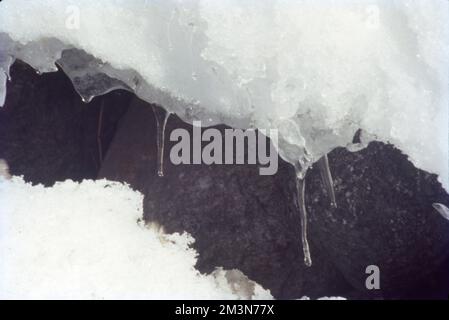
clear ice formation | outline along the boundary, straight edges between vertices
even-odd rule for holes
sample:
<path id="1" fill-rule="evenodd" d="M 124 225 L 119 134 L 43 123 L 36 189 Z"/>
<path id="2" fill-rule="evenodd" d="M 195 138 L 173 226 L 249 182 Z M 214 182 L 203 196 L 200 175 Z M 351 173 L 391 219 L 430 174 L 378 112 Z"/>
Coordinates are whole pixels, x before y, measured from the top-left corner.
<path id="1" fill-rule="evenodd" d="M 0 33 L 0 89 L 0 106 L 3 106 L 5 102 L 6 98 L 6 88 L 7 80 L 10 80 L 10 75 L 9 70 L 14 61 L 14 58 L 6 51 L 1 50 L 2 46 L 3 48 L 2 36 Z"/>
<path id="2" fill-rule="evenodd" d="M 328 155 L 326 153 L 318 162 L 319 167 L 322 181 L 326 189 L 328 196 L 329 196 L 332 207 L 337 208 L 337 204 L 334 187 L 333 181 L 329 165 Z"/>
<path id="3" fill-rule="evenodd" d="M 5 78 L 11 59 L 22 59 L 41 73 L 56 71 L 58 65 L 67 73 L 85 101 L 114 89 L 123 88 L 135 92 L 141 99 L 163 106 L 169 113 L 175 113 L 187 122 L 201 120 L 205 126 L 221 123 L 236 127 L 278 128 L 280 141 L 277 146 L 280 156 L 294 165 L 300 158 L 309 167 L 336 147 L 363 148 L 363 144 L 350 144 L 355 131 L 363 129 L 370 141 L 375 139 L 393 144 L 407 154 L 417 167 L 437 174 L 444 187 L 448 187 L 448 154 L 449 4 L 448 0 L 351 0 L 339 1 L 283 0 L 249 1 L 231 0 L 188 0 L 116 0 L 112 1 L 60 0 L 34 2 L 23 0 L 3 0 L 0 6 L 0 105 L 5 95 Z"/>
<path id="4" fill-rule="evenodd" d="M 165 139 L 165 135 L 166 127 L 168 120 L 171 114 L 163 109 L 159 108 L 153 106 L 153 111 L 156 119 L 157 131 L 157 173 L 159 177 L 164 177 L 164 161 Z"/>
<path id="5" fill-rule="evenodd" d="M 296 181 L 297 193 L 297 199 L 299 210 L 301 222 L 301 236 L 304 258 L 304 262 L 306 266 L 311 267 L 312 263 L 311 255 L 307 235 L 307 228 L 308 224 L 307 217 L 307 212 L 305 204 L 305 177 L 297 177 Z"/>
<path id="6" fill-rule="evenodd" d="M 7 78 L 6 73 L 2 72 L 0 72 L 0 103 L 2 106 L 5 102 L 6 96 L 6 84 Z"/>
<path id="7" fill-rule="evenodd" d="M 82 51 L 75 49 L 67 49 L 62 52 L 60 57 L 55 63 L 66 73 L 73 83 L 75 89 L 85 103 L 89 103 L 94 97 L 105 94 L 116 89 L 123 89 L 131 91 L 133 90 L 122 81 L 109 76 L 102 70 L 108 66 L 106 65 L 94 57 Z"/>
<path id="8" fill-rule="evenodd" d="M 308 223 L 307 216 L 308 216 L 305 202 L 305 194 L 306 176 L 308 168 L 304 166 L 304 163 L 297 162 L 295 166 L 297 197 L 296 195 L 297 204 L 300 216 L 301 226 L 301 236 L 304 258 L 304 262 L 306 266 L 310 267 L 312 264 L 311 254 L 307 234 Z M 329 165 L 328 155 L 326 153 L 322 158 L 318 160 L 318 164 L 322 181 L 326 189 L 326 191 L 330 199 L 330 203 L 333 208 L 337 208 L 337 204 L 336 199 L 333 181 Z"/>

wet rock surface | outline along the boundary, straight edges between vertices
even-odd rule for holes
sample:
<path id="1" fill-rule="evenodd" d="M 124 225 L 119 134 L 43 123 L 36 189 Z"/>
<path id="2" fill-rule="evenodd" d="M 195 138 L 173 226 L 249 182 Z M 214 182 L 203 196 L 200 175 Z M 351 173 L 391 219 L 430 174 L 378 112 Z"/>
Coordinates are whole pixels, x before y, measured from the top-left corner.
<path id="1" fill-rule="evenodd" d="M 167 137 L 174 128 L 184 128 L 191 131 L 191 127 L 174 116 L 170 117 L 167 127 L 164 177 L 157 177 L 156 123 L 151 106 L 123 92 L 113 92 L 86 105 L 82 104 L 65 76 L 60 73 L 38 76 L 26 66 L 16 64 L 12 71 L 13 81 L 9 85 L 6 107 L 0 110 L 0 157 L 7 160 L 13 175 L 23 175 L 29 181 L 50 185 L 58 180 L 102 177 L 128 183 L 145 195 L 144 206 L 146 221 L 159 223 L 168 232 L 190 232 L 196 240 L 194 246 L 199 251 L 198 270 L 211 273 L 218 265 L 228 269 L 237 268 L 251 279 L 270 289 L 276 298 L 298 298 L 304 295 L 312 297 L 339 295 L 351 298 L 447 298 L 449 291 L 449 224 L 431 205 L 435 202 L 449 205 L 449 197 L 433 175 L 417 170 L 400 151 L 389 145 L 373 142 L 366 149 L 354 154 L 339 148 L 328 155 L 334 180 L 338 209 L 332 208 L 317 167 L 310 170 L 306 180 L 306 204 L 309 215 L 309 238 L 313 263 L 311 268 L 304 266 L 300 235 L 300 223 L 295 194 L 294 169 L 280 159 L 278 174 L 271 176 L 260 176 L 256 165 L 172 165 L 168 156 L 172 144 Z M 380 290 L 369 291 L 365 287 L 365 268 L 372 264 L 380 267 Z M 99 118 L 103 118 L 102 129 L 98 135 Z"/>

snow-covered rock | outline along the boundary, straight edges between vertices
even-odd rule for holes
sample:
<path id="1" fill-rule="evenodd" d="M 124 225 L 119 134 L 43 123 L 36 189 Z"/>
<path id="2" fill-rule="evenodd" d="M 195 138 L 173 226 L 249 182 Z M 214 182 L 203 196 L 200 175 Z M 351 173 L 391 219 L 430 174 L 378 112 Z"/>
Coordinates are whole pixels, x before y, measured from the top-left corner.
<path id="1" fill-rule="evenodd" d="M 338 146 L 362 147 L 369 141 L 375 139 L 392 143 L 406 153 L 417 167 L 439 175 L 441 182 L 448 188 L 448 162 L 449 2 L 445 0 L 379 0 L 361 1 L 269 0 L 265 1 L 215 0 L 114 1 L 60 0 L 34 2 L 22 0 L 5 0 L 0 3 L 0 66 L 6 74 L 13 57 L 28 62 L 41 72 L 54 71 L 56 61 L 72 79 L 77 89 L 87 102 L 92 96 L 117 88 L 129 89 L 145 100 L 159 104 L 187 121 L 202 120 L 204 124 L 225 123 L 235 127 L 279 128 L 279 154 L 293 164 L 299 161 L 304 169 Z M 353 135 L 360 128 L 364 130 L 362 145 L 351 146 Z M 0 104 L 5 96 L 5 75 L 0 71 Z"/>

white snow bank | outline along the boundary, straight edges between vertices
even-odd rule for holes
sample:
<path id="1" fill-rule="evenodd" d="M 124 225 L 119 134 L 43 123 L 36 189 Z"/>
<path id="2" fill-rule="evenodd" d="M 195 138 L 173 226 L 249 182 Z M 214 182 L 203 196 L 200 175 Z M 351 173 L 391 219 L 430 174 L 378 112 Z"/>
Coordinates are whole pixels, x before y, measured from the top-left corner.
<path id="1" fill-rule="evenodd" d="M 417 167 L 438 174 L 445 187 L 449 187 L 448 168 L 449 1 L 445 0 L 245 0 L 182 0 L 48 1 L 4 0 L 0 5 L 0 57 L 11 55 L 27 61 L 42 72 L 55 70 L 56 60 L 70 76 L 86 99 L 114 88 L 126 87 L 148 101 L 158 103 L 187 121 L 200 120 L 207 124 L 222 123 L 241 127 L 276 128 L 280 130 L 279 153 L 292 164 L 300 160 L 305 168 L 336 147 L 351 144 L 354 133 L 360 128 L 365 131 L 364 142 L 374 139 L 392 143 L 406 153 Z M 80 52 L 61 54 L 61 50 L 75 47 L 95 56 L 79 58 Z M 121 79 L 121 83 L 97 77 L 98 73 L 107 73 L 110 77 Z M 0 58 L 0 64 L 6 72 L 11 61 Z M 5 91 L 0 71 L 0 104 Z"/>
<path id="2" fill-rule="evenodd" d="M 69 181 L 58 183 L 53 187 L 33 186 L 16 177 L 8 181 L 0 176 L 0 299 L 199 299 L 271 299 L 271 294 L 236 270 L 228 271 L 219 268 L 211 275 L 200 274 L 194 267 L 198 254 L 188 246 L 194 241 L 188 234 L 167 235 L 153 228 L 146 228 L 139 220 L 142 216 L 142 195 L 119 183 L 103 181 L 85 181 L 79 184 Z"/>

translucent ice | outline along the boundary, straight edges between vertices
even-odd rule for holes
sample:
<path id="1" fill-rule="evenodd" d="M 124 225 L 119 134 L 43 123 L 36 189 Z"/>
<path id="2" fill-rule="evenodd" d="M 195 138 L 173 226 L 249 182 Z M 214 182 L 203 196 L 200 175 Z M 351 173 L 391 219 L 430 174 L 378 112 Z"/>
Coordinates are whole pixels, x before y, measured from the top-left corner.
<path id="1" fill-rule="evenodd" d="M 297 201 L 299 209 L 301 224 L 301 236 L 304 258 L 304 262 L 306 266 L 311 267 L 312 263 L 311 255 L 308 241 L 307 232 L 308 221 L 307 218 L 307 212 L 305 204 L 305 178 L 297 177 L 296 181 L 297 193 Z"/>
<path id="2" fill-rule="evenodd" d="M 0 107 L 4 105 L 6 97 L 6 85 L 7 79 L 10 79 L 9 69 L 13 62 L 14 62 L 14 58 L 6 50 L 7 46 L 6 42 L 10 43 L 10 39 L 8 39 L 0 34 Z"/>
<path id="3" fill-rule="evenodd" d="M 357 149 L 367 144 L 350 144 L 355 133 L 362 128 L 368 137 L 393 144 L 407 154 L 416 166 L 438 175 L 444 186 L 448 188 L 448 118 L 449 2 L 445 0 L 296 0 L 220 0 L 158 0 L 70 1 L 58 0 L 34 2 L 22 0 L 5 0 L 0 3 L 0 31 L 2 42 L 0 50 L 29 63 L 42 72 L 54 71 L 56 61 L 70 76 L 87 101 L 90 97 L 120 87 L 134 91 L 141 99 L 158 104 L 187 121 L 201 120 L 206 124 L 224 123 L 236 127 L 279 128 L 278 150 L 281 156 L 293 164 L 300 162 L 303 171 L 330 151 L 339 146 Z M 91 57 L 75 71 L 66 67 L 81 57 Z M 5 90 L 0 83 L 0 94 Z"/>
<path id="4" fill-rule="evenodd" d="M 168 120 L 170 116 L 170 113 L 164 110 L 161 110 L 153 106 L 153 111 L 156 119 L 157 131 L 157 147 L 158 151 L 157 160 L 157 173 L 159 177 L 164 177 L 164 161 L 165 139 L 165 135 L 166 127 Z"/>
<path id="5" fill-rule="evenodd" d="M 318 161 L 321 177 L 323 183 L 326 188 L 332 206 L 336 208 L 337 204 L 334 187 L 333 183 L 333 179 L 331 173 L 329 164 L 328 155 L 326 154 Z"/>
<path id="6" fill-rule="evenodd" d="M 7 77 L 5 73 L 0 71 L 0 105 L 3 106 L 5 102 L 6 96 L 6 83 Z"/>

